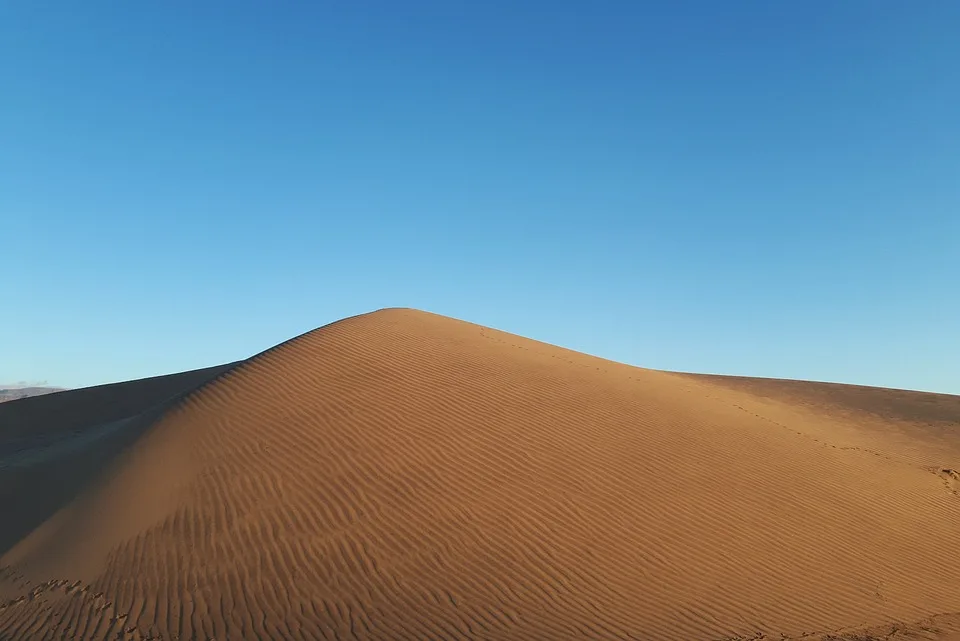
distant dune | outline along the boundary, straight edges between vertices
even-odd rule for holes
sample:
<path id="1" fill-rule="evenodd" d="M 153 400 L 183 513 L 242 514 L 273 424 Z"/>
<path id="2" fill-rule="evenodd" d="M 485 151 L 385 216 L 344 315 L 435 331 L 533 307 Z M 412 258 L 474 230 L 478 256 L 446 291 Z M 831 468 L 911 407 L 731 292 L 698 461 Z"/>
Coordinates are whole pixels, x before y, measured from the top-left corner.
<path id="1" fill-rule="evenodd" d="M 53 393 L 59 391 L 63 391 L 63 388 L 35 386 L 19 387 L 7 387 L 0 385 L 0 403 Z"/>
<path id="2" fill-rule="evenodd" d="M 663 640 L 828 639 L 960 639 L 960 397 L 826 384 L 677 374 L 630 367 L 479 326 L 414 310 L 390 309 L 333 323 L 240 363 L 183 374 L 51 395 L 0 404 L 0 639 L 638 639 Z"/>

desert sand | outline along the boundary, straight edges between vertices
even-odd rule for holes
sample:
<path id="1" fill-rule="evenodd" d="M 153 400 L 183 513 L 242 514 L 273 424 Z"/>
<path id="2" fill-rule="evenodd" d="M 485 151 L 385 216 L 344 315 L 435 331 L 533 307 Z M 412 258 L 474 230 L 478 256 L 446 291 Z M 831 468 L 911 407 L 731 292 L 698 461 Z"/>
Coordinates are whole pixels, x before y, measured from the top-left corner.
<path id="1" fill-rule="evenodd" d="M 413 310 L 389 309 L 327 325 L 244 361 L 217 368 L 0 404 L 0 639 L 636 639 L 667 640 L 800 639 L 960 639 L 960 397 L 829 384 L 677 374 L 622 365 L 469 323 Z"/>

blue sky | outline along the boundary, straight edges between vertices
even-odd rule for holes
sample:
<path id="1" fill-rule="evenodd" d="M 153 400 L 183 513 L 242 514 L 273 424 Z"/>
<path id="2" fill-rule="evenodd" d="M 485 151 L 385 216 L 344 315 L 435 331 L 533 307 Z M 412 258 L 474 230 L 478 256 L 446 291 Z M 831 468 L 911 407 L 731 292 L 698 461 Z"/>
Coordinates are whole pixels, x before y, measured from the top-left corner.
<path id="1" fill-rule="evenodd" d="M 423 308 L 629 363 L 664 369 L 825 380 L 960 393 L 960 2 L 763 2 L 380 1 L 288 3 L 167 0 L 163 2 L 8 2 L 0 7 L 0 380 L 81 386 L 177 371 L 239 359 L 338 318 L 391 305 Z"/>

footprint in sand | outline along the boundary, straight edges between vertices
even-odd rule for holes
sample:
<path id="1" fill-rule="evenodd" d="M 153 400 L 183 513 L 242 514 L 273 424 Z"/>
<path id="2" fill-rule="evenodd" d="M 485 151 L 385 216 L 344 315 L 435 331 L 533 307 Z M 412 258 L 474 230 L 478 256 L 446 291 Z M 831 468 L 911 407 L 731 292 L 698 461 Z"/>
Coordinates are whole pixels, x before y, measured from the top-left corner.
<path id="1" fill-rule="evenodd" d="M 960 495 L 960 470 L 952 468 L 940 468 L 933 471 L 942 479 L 946 488 L 955 495 Z"/>

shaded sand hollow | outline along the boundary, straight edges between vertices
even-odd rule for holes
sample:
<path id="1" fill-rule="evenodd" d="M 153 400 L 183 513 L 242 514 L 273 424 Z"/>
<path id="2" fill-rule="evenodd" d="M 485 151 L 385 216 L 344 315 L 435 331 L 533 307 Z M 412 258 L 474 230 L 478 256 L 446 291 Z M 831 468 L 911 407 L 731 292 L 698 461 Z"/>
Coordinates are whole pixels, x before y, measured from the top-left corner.
<path id="1" fill-rule="evenodd" d="M 0 404 L 0 639 L 703 639 L 960 639 L 960 397 L 824 384 L 686 375 L 630 367 L 448 318 L 411 310 L 390 309 L 333 323 L 238 364 Z"/>

